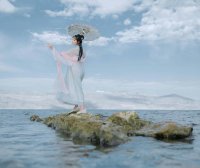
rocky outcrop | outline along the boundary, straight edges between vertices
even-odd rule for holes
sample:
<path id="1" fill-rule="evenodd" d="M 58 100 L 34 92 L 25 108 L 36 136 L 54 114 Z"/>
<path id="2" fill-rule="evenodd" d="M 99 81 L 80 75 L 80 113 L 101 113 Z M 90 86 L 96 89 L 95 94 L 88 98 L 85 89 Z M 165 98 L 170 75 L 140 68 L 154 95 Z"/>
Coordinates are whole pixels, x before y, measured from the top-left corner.
<path id="1" fill-rule="evenodd" d="M 90 143 L 94 145 L 106 147 L 109 146 L 115 146 L 128 141 L 130 139 L 129 136 L 150 136 L 159 139 L 181 139 L 190 136 L 192 133 L 192 128 L 187 126 L 183 126 L 179 124 L 173 122 L 157 123 L 157 124 L 150 121 L 145 120 L 141 119 L 136 112 L 130 111 L 123 111 L 114 114 L 108 117 L 105 117 L 101 115 L 93 115 L 89 113 L 73 114 L 65 113 L 47 117 L 42 119 L 36 115 L 31 116 L 30 120 L 33 121 L 41 122 L 54 129 L 57 131 L 61 132 L 67 136 L 71 137 L 76 143 Z"/>
<path id="2" fill-rule="evenodd" d="M 187 137 L 191 135 L 194 128 L 181 125 L 174 122 L 162 122 L 160 123 L 153 124 L 155 123 L 153 123 L 147 126 L 146 126 L 139 130 L 135 132 L 135 135 L 140 136 L 146 136 L 153 137 L 157 139 L 169 139 L 173 140 L 182 139 Z"/>
<path id="3" fill-rule="evenodd" d="M 127 111 L 123 111 L 125 112 L 121 112 L 115 113 L 109 117 L 108 116 L 107 121 L 111 122 L 122 127 L 123 128 L 123 132 L 127 134 L 129 136 L 133 136 L 135 133 L 135 131 L 140 129 L 144 127 L 145 126 L 147 126 L 152 123 L 149 121 L 144 120 L 139 118 L 138 114 L 135 112 Z"/>

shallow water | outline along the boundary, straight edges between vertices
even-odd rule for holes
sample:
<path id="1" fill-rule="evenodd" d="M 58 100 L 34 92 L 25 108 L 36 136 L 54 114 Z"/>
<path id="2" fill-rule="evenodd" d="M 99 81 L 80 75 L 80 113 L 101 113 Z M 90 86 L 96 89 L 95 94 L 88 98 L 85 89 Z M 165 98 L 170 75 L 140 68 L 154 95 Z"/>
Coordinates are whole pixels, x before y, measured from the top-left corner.
<path id="1" fill-rule="evenodd" d="M 185 111 L 137 110 L 140 117 L 156 122 L 163 121 L 175 121 L 182 124 L 193 126 L 193 136 L 186 141 L 172 142 L 164 142 L 148 137 L 131 137 L 132 140 L 126 143 L 113 148 L 99 149 L 91 145 L 75 144 L 69 139 L 58 133 L 54 130 L 40 123 L 30 121 L 29 119 L 31 115 L 36 114 L 42 117 L 53 115 L 64 112 L 66 110 L 7 110 L 1 109 L 0 114 L 0 168 L 42 168 L 46 167 L 51 168 L 66 168 L 70 167 L 97 168 L 105 167 L 114 168 L 120 167 L 125 168 L 133 167 L 140 168 L 189 168 L 200 168 L 200 111 Z M 89 112 L 94 113 L 100 113 L 104 115 L 109 115 L 120 110 L 98 110 L 88 109 Z"/>

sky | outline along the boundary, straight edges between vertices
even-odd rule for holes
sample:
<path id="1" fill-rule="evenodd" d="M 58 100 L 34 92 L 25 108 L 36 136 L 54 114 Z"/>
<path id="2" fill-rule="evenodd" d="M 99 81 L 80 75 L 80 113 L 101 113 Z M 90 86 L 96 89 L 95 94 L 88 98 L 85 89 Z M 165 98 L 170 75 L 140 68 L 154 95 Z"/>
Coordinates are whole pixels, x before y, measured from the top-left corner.
<path id="1" fill-rule="evenodd" d="M 91 25 L 99 31 L 100 36 L 97 40 L 90 42 L 83 42 L 83 47 L 87 53 L 87 59 L 85 63 L 85 68 L 84 89 L 99 93 L 106 91 L 125 92 L 134 94 L 149 95 L 159 95 L 176 94 L 198 100 L 200 100 L 200 10 L 200 0 L 194 0 L 117 0 L 32 0 L 0 0 L 0 92 L 15 92 L 20 91 L 27 92 L 36 91 L 40 92 L 45 91 L 51 91 L 53 82 L 56 76 L 56 65 L 52 55 L 46 45 L 49 41 L 59 50 L 67 50 L 74 46 L 71 43 L 71 38 L 67 33 L 66 29 L 70 24 L 79 23 Z"/>

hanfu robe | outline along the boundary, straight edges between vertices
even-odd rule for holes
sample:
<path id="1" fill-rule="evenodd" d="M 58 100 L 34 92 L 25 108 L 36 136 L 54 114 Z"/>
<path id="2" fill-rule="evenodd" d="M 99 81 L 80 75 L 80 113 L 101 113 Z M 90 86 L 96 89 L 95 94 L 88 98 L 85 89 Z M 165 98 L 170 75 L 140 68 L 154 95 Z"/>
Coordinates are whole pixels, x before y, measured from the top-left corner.
<path id="1" fill-rule="evenodd" d="M 82 86 L 82 81 L 84 77 L 85 73 L 84 68 L 84 64 L 86 56 L 85 52 L 83 49 L 83 54 L 81 58 L 82 59 L 78 61 L 79 51 L 79 46 L 76 47 L 71 49 L 67 51 L 58 52 L 55 48 L 51 49 L 57 65 L 57 77 L 55 83 L 56 93 L 56 97 L 58 101 L 68 104 L 72 104 L 73 105 L 78 104 L 83 104 L 84 102 L 84 94 Z M 66 66 L 66 71 L 64 74 L 62 66 Z"/>

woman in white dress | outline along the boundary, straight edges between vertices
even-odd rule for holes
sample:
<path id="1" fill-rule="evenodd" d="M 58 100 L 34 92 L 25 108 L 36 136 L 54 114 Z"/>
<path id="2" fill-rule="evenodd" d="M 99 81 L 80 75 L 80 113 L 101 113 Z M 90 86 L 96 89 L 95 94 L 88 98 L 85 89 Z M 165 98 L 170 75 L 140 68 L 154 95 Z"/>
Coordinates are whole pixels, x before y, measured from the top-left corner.
<path id="1" fill-rule="evenodd" d="M 57 90 L 56 94 L 57 100 L 68 104 L 74 105 L 73 111 L 78 111 L 78 113 L 82 113 L 86 112 L 86 109 L 84 103 L 84 94 L 82 88 L 82 81 L 84 77 L 85 72 L 84 71 L 84 63 L 86 56 L 85 52 L 83 49 L 82 45 L 82 41 L 85 37 L 83 35 L 77 34 L 72 37 L 72 42 L 76 47 L 71 49 L 67 51 L 58 52 L 53 45 L 49 44 L 48 45 L 52 52 L 57 64 L 57 74 L 58 74 L 56 82 Z M 67 66 L 67 71 L 64 77 L 62 70 L 62 66 L 63 64 Z"/>

